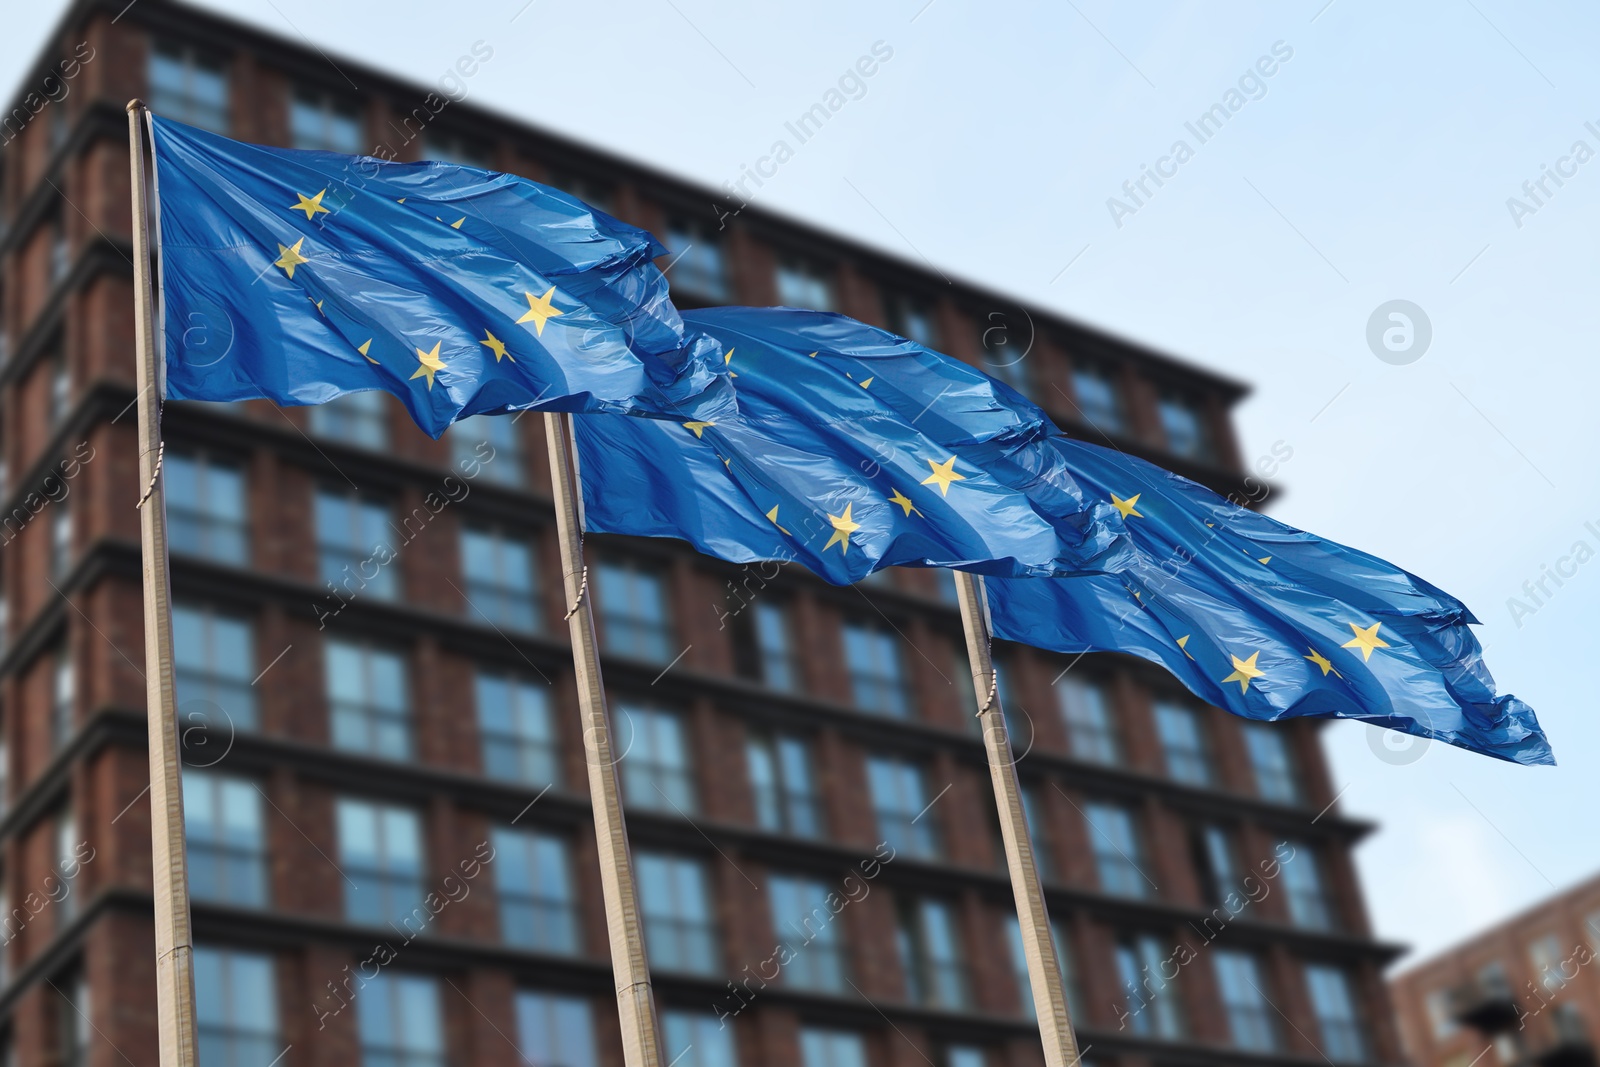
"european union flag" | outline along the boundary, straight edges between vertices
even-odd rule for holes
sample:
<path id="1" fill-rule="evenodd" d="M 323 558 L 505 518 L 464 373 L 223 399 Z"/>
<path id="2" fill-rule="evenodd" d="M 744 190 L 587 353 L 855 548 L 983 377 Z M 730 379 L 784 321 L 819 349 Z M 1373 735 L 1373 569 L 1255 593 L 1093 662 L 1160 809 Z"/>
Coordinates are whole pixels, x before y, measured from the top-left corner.
<path id="1" fill-rule="evenodd" d="M 514 176 L 443 163 L 393 163 L 365 157 L 247 145 L 158 117 L 153 120 L 158 187 L 167 391 L 170 398 L 220 401 L 265 398 L 284 404 L 315 404 L 359 390 L 384 389 L 401 399 L 418 425 L 436 437 L 462 416 L 524 409 L 645 414 L 680 419 L 712 419 L 732 407 L 715 342 L 685 330 L 653 259 L 666 251 L 654 238 L 563 193 Z"/>
<path id="2" fill-rule="evenodd" d="M 1357 719 L 1523 764 L 1553 764 L 1552 750 L 1530 706 L 1510 695 L 1498 695 L 1470 625 L 1478 622 L 1462 602 L 1397 566 L 1234 505 L 1203 487 L 1127 454 L 1060 437 L 1052 442 L 1086 492 L 1116 506 L 1138 551 L 1138 560 L 1118 575 L 986 583 L 994 636 L 1062 652 L 1111 651 L 1130 653 L 1163 665 L 1200 698 L 1243 717 L 1261 720 L 1314 716 Z"/>
<path id="3" fill-rule="evenodd" d="M 583 472 L 586 524 L 594 531 L 683 538 L 711 555 L 734 561 L 797 560 L 829 581 L 845 585 L 888 565 L 959 566 L 985 573 L 1009 575 L 1091 573 L 1117 567 L 1129 553 L 1110 504 L 1085 500 L 1060 459 L 1044 444 L 1054 429 L 1041 411 L 981 372 L 903 339 L 838 315 L 781 308 L 723 308 L 686 313 L 685 322 L 718 339 L 738 400 L 738 414 L 712 420 L 659 421 L 593 416 L 575 420 Z"/>

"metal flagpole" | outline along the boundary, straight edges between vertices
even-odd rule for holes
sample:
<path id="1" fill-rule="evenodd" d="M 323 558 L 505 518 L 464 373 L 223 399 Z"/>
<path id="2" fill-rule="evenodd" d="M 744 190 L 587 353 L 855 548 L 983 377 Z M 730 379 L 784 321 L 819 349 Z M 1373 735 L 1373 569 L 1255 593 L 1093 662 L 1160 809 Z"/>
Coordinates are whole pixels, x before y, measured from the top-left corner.
<path id="1" fill-rule="evenodd" d="M 142 130 L 146 109 L 139 99 L 128 103 L 133 229 L 139 464 L 143 493 L 140 502 L 147 708 L 160 1064 L 164 1067 L 195 1067 L 197 1062 L 191 932 L 179 742 L 176 714 L 166 517 L 161 479 L 160 405 L 162 400 L 150 263 L 150 240 L 146 198 Z"/>
<path id="2" fill-rule="evenodd" d="M 589 596 L 590 587 L 582 550 L 581 491 L 569 413 L 546 413 L 546 430 L 575 672 L 582 720 L 590 789 L 626 1067 L 662 1067 L 655 1008 L 637 898 L 637 889 L 624 819 Z"/>
<path id="3" fill-rule="evenodd" d="M 1053 939 L 1003 713 L 991 655 L 989 622 L 982 578 L 963 571 L 954 571 L 970 663 L 980 711 L 979 716 L 999 815 L 1006 856 L 1047 1067 L 1078 1067 L 1079 1055 L 1066 1000 L 1064 981 Z"/>

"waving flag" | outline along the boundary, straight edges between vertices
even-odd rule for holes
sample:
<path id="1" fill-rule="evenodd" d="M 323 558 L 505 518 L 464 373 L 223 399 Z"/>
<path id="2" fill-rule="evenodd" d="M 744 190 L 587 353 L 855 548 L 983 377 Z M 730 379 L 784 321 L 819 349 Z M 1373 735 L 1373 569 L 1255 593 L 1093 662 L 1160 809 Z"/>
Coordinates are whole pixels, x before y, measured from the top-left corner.
<path id="1" fill-rule="evenodd" d="M 991 617 L 995 636 L 1062 652 L 1115 651 L 1134 654 L 1163 665 L 1200 698 L 1244 717 L 1264 721 L 1299 716 L 1354 718 L 1520 763 L 1553 764 L 1551 748 L 1530 706 L 1510 695 L 1498 695 L 1470 625 L 1478 622 L 1460 601 L 1395 565 L 1232 504 L 1201 486 L 1127 454 L 1059 437 L 1051 443 L 1089 494 L 1116 506 L 1139 553 L 1136 562 L 1118 575 L 987 583 Z"/>
<path id="2" fill-rule="evenodd" d="M 1092 573 L 1118 566 L 1129 552 L 1110 504 L 1085 502 L 1060 458 L 1044 445 L 1053 428 L 1041 411 L 986 375 L 903 339 L 838 315 L 790 309 L 723 308 L 687 313 L 684 321 L 717 339 L 737 395 L 738 413 L 714 420 L 664 421 L 593 417 L 575 420 L 583 468 L 587 524 L 593 531 L 679 537 L 722 559 L 795 559 L 831 582 L 848 584 L 885 565 L 959 566 L 1002 575 Z"/>
<path id="3" fill-rule="evenodd" d="M 1203 700 L 1247 718 L 1353 717 L 1521 763 L 1551 763 L 1550 748 L 1530 707 L 1510 695 L 1497 695 L 1469 625 L 1476 621 L 1458 600 L 1390 563 L 1258 515 L 1147 462 L 1060 436 L 1040 410 L 971 368 L 842 318 L 774 309 L 722 309 L 684 316 L 729 349 L 741 415 L 715 427 L 603 416 L 576 418 L 589 527 L 598 532 L 681 538 L 711 555 L 735 562 L 797 560 L 834 582 L 849 581 L 886 564 L 951 565 L 995 575 L 1027 573 L 1018 554 L 979 562 L 980 548 L 1002 557 L 1008 528 L 984 494 L 975 509 L 957 510 L 969 481 L 1020 492 L 1038 514 L 1072 503 L 1060 517 L 1075 519 L 1109 507 L 1118 546 L 1103 555 L 1084 554 L 1081 576 L 997 578 L 987 584 L 995 636 L 1061 652 L 1122 651 L 1160 663 Z M 954 458 L 951 483 L 928 442 L 899 436 L 902 413 Z M 961 541 L 980 531 L 989 541 Z"/>
<path id="4" fill-rule="evenodd" d="M 466 415 L 524 409 L 643 414 L 678 419 L 712 419 L 732 408 L 715 343 L 685 330 L 653 259 L 666 251 L 653 237 L 557 191 L 514 176 L 443 163 L 407 163 L 245 144 L 157 117 L 153 121 L 158 177 L 168 397 L 216 401 L 265 398 L 284 404 L 315 404 L 359 390 L 382 389 L 399 397 L 420 427 L 435 436 Z"/>

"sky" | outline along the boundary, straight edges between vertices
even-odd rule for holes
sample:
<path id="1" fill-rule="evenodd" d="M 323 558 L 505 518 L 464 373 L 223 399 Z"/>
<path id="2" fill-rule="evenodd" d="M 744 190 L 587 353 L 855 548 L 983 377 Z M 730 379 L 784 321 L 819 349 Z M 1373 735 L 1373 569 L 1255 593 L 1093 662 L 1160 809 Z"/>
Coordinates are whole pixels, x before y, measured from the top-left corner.
<path id="1" fill-rule="evenodd" d="M 1595 285 L 1600 263 L 1600 107 L 1584 107 L 1600 85 L 1600 9 L 1575 4 L 1472 0 L 1161 3 L 892 0 L 774 5 L 715 0 L 623 0 L 578 5 L 541 0 L 390 0 L 381 7 L 308 0 L 206 0 L 209 6 L 323 50 L 335 68 L 345 56 L 419 82 L 436 82 L 477 44 L 493 53 L 464 85 L 469 101 L 718 187 L 786 139 L 797 150 L 755 194 L 760 205 L 1101 327 L 1253 385 L 1235 414 L 1246 462 L 1281 453 L 1267 510 L 1279 519 L 1393 560 L 1463 599 L 1484 622 L 1479 632 L 1500 686 L 1532 703 L 1551 738 L 1559 767 L 1526 768 L 1341 722 L 1323 733 L 1342 812 L 1379 822 L 1356 854 L 1370 916 L 1380 937 L 1413 947 L 1403 967 L 1600 870 L 1600 728 L 1587 675 L 1600 625 L 1600 476 L 1595 463 Z M 14 89 L 66 3 L 52 0 L 10 10 L 0 44 L 0 82 Z M 785 129 L 875 48 L 891 53 L 819 133 L 801 146 Z M 1238 106 L 1219 128 L 1189 130 L 1217 102 Z"/>

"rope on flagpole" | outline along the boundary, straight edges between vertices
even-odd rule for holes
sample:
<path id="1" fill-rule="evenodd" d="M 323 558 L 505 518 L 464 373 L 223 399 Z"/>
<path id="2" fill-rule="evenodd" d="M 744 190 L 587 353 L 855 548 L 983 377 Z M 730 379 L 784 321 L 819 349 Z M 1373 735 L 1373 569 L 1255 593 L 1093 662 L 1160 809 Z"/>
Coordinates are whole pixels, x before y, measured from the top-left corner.
<path id="1" fill-rule="evenodd" d="M 136 510 L 141 510 L 153 494 L 162 471 L 164 456 L 164 438 L 158 441 L 155 461 L 150 481 L 136 505 Z M 164 405 L 164 401 L 158 404 L 156 420 L 158 431 L 160 426 Z"/>
<path id="2" fill-rule="evenodd" d="M 589 571 L 588 566 L 585 562 L 582 569 L 580 585 L 576 598 L 564 617 L 564 621 L 570 621 L 575 614 L 580 610 L 584 603 L 587 591 Z M 582 541 L 580 537 L 580 555 L 582 550 Z"/>

